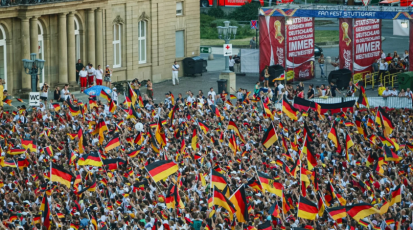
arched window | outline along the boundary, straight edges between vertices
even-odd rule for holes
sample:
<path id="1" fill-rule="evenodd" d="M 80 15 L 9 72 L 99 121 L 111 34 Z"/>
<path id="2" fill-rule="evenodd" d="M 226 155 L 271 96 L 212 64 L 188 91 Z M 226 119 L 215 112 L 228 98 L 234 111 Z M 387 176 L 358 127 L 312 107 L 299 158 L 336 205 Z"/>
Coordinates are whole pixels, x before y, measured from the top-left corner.
<path id="1" fill-rule="evenodd" d="M 44 54 L 44 49 L 43 32 L 43 28 L 40 22 L 38 20 L 37 24 L 38 22 L 38 58 L 43 60 L 45 59 Z M 39 83 L 42 84 L 44 83 L 44 69 L 43 69 L 39 79 Z"/>
<path id="2" fill-rule="evenodd" d="M 75 54 L 76 62 L 77 64 L 77 60 L 80 59 L 80 38 L 79 27 L 79 23 L 77 19 L 76 20 L 76 16 L 74 19 L 75 25 L 74 24 L 75 32 Z"/>
<path id="3" fill-rule="evenodd" d="M 122 24 L 114 24 L 113 37 L 113 45 L 114 53 L 113 51 L 114 56 L 113 63 L 113 67 L 116 68 L 121 67 L 122 46 L 121 38 L 122 30 Z"/>
<path id="4" fill-rule="evenodd" d="M 4 88 L 5 89 L 7 89 L 7 61 L 6 42 L 6 34 L 4 29 L 0 24 L 0 78 L 1 78 L 5 81 Z"/>
<path id="5" fill-rule="evenodd" d="M 138 36 L 139 48 L 138 46 L 139 52 L 139 62 L 140 64 L 148 62 L 147 61 L 146 48 L 146 44 L 147 26 L 147 21 L 144 20 L 140 21 L 139 22 L 138 26 L 139 26 L 138 30 L 139 30 Z"/>

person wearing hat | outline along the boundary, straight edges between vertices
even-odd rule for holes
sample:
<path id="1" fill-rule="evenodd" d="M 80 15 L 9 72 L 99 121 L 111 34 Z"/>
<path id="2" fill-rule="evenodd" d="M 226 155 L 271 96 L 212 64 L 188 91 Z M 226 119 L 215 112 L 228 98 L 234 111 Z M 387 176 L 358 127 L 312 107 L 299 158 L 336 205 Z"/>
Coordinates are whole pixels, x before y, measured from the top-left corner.
<path id="1" fill-rule="evenodd" d="M 109 67 L 109 65 L 106 65 L 105 74 L 104 81 L 106 86 L 110 88 L 111 86 L 111 81 L 112 71 Z"/>
<path id="2" fill-rule="evenodd" d="M 116 105 L 118 101 L 118 97 L 119 93 L 118 94 L 117 90 L 115 86 L 112 90 L 112 96 L 111 94 L 112 98 L 112 99 L 115 103 Z"/>

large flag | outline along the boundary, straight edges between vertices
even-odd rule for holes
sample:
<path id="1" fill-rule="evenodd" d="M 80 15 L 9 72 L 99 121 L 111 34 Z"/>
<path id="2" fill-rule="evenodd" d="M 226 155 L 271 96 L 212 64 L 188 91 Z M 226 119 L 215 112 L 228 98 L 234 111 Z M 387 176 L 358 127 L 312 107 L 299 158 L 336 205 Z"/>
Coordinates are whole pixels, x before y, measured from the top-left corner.
<path id="1" fill-rule="evenodd" d="M 149 165 L 145 166 L 146 169 L 151 176 L 155 182 L 157 182 L 168 177 L 169 176 L 178 171 L 179 168 L 177 164 L 170 160 L 161 160 L 153 163 Z"/>
<path id="2" fill-rule="evenodd" d="M 71 104 L 72 103 L 67 103 L 69 108 L 69 110 L 71 114 L 71 116 L 75 116 L 80 115 L 81 111 L 79 106 L 77 106 L 77 107 Z"/>
<path id="3" fill-rule="evenodd" d="M 129 92 L 129 96 L 131 99 L 132 106 L 135 107 L 135 104 L 138 98 L 138 96 L 137 95 L 131 87 L 130 84 L 128 84 L 129 88 L 128 86 Z"/>
<path id="4" fill-rule="evenodd" d="M 282 195 L 282 210 L 284 214 L 287 214 L 290 209 L 290 207 L 287 202 L 287 200 L 285 196 L 285 192 L 283 190 Z"/>
<path id="5" fill-rule="evenodd" d="M 111 98 L 111 96 L 105 92 L 106 91 L 102 89 L 100 93 L 100 97 L 101 97 L 107 100 L 108 102 Z"/>
<path id="6" fill-rule="evenodd" d="M 401 195 L 402 191 L 400 190 L 402 190 L 400 184 L 392 191 L 391 190 L 389 202 L 390 203 L 389 205 L 391 206 L 396 203 L 400 203 L 401 201 Z"/>
<path id="7" fill-rule="evenodd" d="M 284 96 L 282 103 L 282 112 L 286 114 L 290 119 L 296 121 L 297 119 L 297 109 L 292 106 L 288 101 L 286 97 Z"/>
<path id="8" fill-rule="evenodd" d="M 127 163 L 126 161 L 120 158 L 115 158 L 113 159 L 107 159 L 102 161 L 104 166 L 106 166 L 107 170 L 113 171 L 114 170 L 118 169 L 118 167 L 122 165 L 126 165 Z"/>
<path id="9" fill-rule="evenodd" d="M 325 210 L 325 206 L 323 200 L 322 201 L 322 197 L 318 192 L 317 194 L 317 198 L 318 214 L 321 218 L 322 217 Z"/>
<path id="10" fill-rule="evenodd" d="M 233 215 L 236 211 L 235 207 L 229 199 L 225 197 L 225 195 L 220 192 L 216 187 L 214 187 L 213 196 L 213 204 L 221 207 L 225 209 L 229 212 L 229 217 L 232 222 L 233 216 Z"/>
<path id="11" fill-rule="evenodd" d="M 239 138 L 240 138 L 243 143 L 247 143 L 246 142 L 244 138 L 241 134 L 237 126 L 236 127 L 236 123 L 234 121 L 230 120 L 228 125 L 227 128 L 229 130 L 233 130 Z"/>
<path id="12" fill-rule="evenodd" d="M 116 148 L 116 147 L 120 146 L 120 140 L 119 136 L 117 136 L 115 137 L 106 144 L 105 148 L 105 152 L 107 152 L 111 150 Z"/>
<path id="13" fill-rule="evenodd" d="M 282 197 L 282 193 L 283 187 L 282 183 L 276 182 L 275 181 L 275 180 L 261 172 L 257 172 L 259 179 L 260 182 L 263 189 L 263 191 L 267 191 L 276 195 L 280 197 Z"/>
<path id="14" fill-rule="evenodd" d="M 302 196 L 300 196 L 298 207 L 298 210 L 297 217 L 299 217 L 310 220 L 315 220 L 316 217 L 318 213 L 318 209 L 316 204 L 315 204 L 309 200 Z"/>
<path id="15" fill-rule="evenodd" d="M 197 128 L 195 127 L 193 127 L 192 132 L 191 146 L 194 151 L 196 151 L 197 147 L 198 136 L 197 133 Z"/>
<path id="16" fill-rule="evenodd" d="M 37 146 L 34 144 L 32 139 L 23 139 L 22 138 L 21 143 L 24 149 L 30 149 L 30 152 L 37 152 Z"/>
<path id="17" fill-rule="evenodd" d="M 92 153 L 90 154 L 84 155 L 78 160 L 78 164 L 79 166 L 88 165 L 97 167 L 101 167 L 103 165 L 103 161 L 102 163 L 101 159 L 97 153 Z"/>
<path id="18" fill-rule="evenodd" d="M 345 112 L 349 110 L 349 111 L 353 113 L 354 111 L 353 105 L 354 106 L 356 102 L 357 101 L 354 100 L 341 103 L 329 104 L 321 103 L 317 103 L 321 108 L 321 113 L 323 114 L 329 112 L 332 114 L 336 114 L 344 111 Z M 301 111 L 306 111 L 310 109 L 310 108 L 314 110 L 316 109 L 313 101 L 308 100 L 298 97 L 294 97 L 294 103 L 293 103 L 295 108 Z"/>
<path id="19" fill-rule="evenodd" d="M 165 202 L 167 206 L 167 208 L 171 208 L 173 209 L 177 207 L 179 208 L 183 208 L 185 207 L 180 197 L 178 189 L 178 186 L 172 183 L 171 183 L 166 193 Z"/>
<path id="20" fill-rule="evenodd" d="M 66 186 L 66 187 L 70 188 L 72 179 L 74 176 L 71 172 L 63 168 L 63 167 L 53 163 L 51 163 L 51 174 L 50 181 L 54 182 L 58 182 Z"/>
<path id="21" fill-rule="evenodd" d="M 326 187 L 326 193 L 324 197 L 325 201 L 327 205 L 327 206 L 331 206 L 336 198 L 337 197 L 335 191 L 334 193 L 334 188 L 329 181 Z"/>
<path id="22" fill-rule="evenodd" d="M 363 135 L 364 139 L 367 140 L 367 132 L 366 132 L 364 124 L 361 119 L 357 116 L 356 115 L 355 121 L 357 128 L 359 134 Z"/>
<path id="23" fill-rule="evenodd" d="M 258 179 L 257 181 L 255 177 L 254 177 L 252 178 L 249 180 L 248 179 L 247 185 L 254 189 L 259 190 L 257 191 L 262 191 L 262 187 L 260 182 Z"/>
<path id="24" fill-rule="evenodd" d="M 274 126 L 272 122 L 271 123 L 267 129 L 263 137 L 262 142 L 262 143 L 267 149 L 271 147 L 278 139 L 278 137 Z"/>
<path id="25" fill-rule="evenodd" d="M 300 179 L 301 185 L 300 183 L 301 187 L 300 185 L 301 188 L 301 192 L 302 196 L 306 197 L 306 192 L 307 188 L 310 184 L 310 181 L 307 175 L 307 172 L 308 170 L 300 166 Z"/>
<path id="26" fill-rule="evenodd" d="M 158 119 L 157 127 L 155 133 L 155 137 L 157 141 L 161 146 L 165 146 L 166 144 L 166 138 L 164 129 L 162 123 L 161 119 Z"/>
<path id="27" fill-rule="evenodd" d="M 403 158 L 399 156 L 395 153 L 386 145 L 384 147 L 384 155 L 385 159 L 383 160 L 388 161 L 399 161 L 403 159 Z"/>
<path id="28" fill-rule="evenodd" d="M 357 221 L 366 217 L 373 214 L 377 214 L 381 212 L 380 211 L 373 207 L 373 205 L 366 203 L 359 203 L 350 206 L 346 206 L 346 210 L 347 214 Z"/>
<path id="29" fill-rule="evenodd" d="M 306 136 L 306 140 L 307 138 L 311 143 L 314 139 L 312 133 L 311 133 L 309 128 L 307 124 L 308 123 L 304 121 L 303 134 L 305 138 Z"/>
<path id="30" fill-rule="evenodd" d="M 109 112 L 113 113 L 111 114 L 115 113 L 117 106 L 114 100 L 110 99 L 109 104 Z"/>
<path id="31" fill-rule="evenodd" d="M 236 139 L 234 133 L 231 133 L 230 136 L 229 141 L 229 145 L 230 149 L 234 152 L 234 156 L 236 155 L 237 151 L 237 144 Z"/>
<path id="32" fill-rule="evenodd" d="M 258 225 L 258 230 L 272 230 L 272 226 L 270 221 L 267 220 L 267 221 L 262 224 Z"/>
<path id="33" fill-rule="evenodd" d="M 238 222 L 245 223 L 249 221 L 248 209 L 247 204 L 247 200 L 244 185 L 241 185 L 241 186 L 229 199 L 232 203 L 233 204 L 235 209 L 236 209 L 236 217 L 238 221 Z"/>
<path id="34" fill-rule="evenodd" d="M 337 149 L 337 152 L 340 153 L 341 151 L 341 149 L 338 136 L 337 130 L 335 126 L 336 124 L 336 122 L 334 122 L 332 126 L 328 135 L 328 137 L 334 144 Z"/>
<path id="35" fill-rule="evenodd" d="M 383 108 L 379 107 L 378 109 L 378 113 L 380 113 L 380 120 L 382 125 L 383 131 L 384 129 L 385 136 L 389 136 L 395 128 L 395 127 L 389 115 L 385 112 Z"/>
<path id="36" fill-rule="evenodd" d="M 346 156 L 347 161 L 350 161 L 349 154 L 349 150 L 353 145 L 354 147 L 354 144 L 349 134 L 347 133 L 346 134 L 345 150 Z"/>
<path id="37" fill-rule="evenodd" d="M 198 124 L 201 130 L 206 134 L 207 134 L 210 128 L 205 123 L 198 121 Z"/>
<path id="38" fill-rule="evenodd" d="M 334 220 L 336 220 L 341 219 L 346 217 L 346 207 L 344 206 L 336 206 L 338 207 L 328 208 L 327 207 L 327 211 Z"/>
<path id="39" fill-rule="evenodd" d="M 211 177 L 211 186 L 215 186 L 216 187 L 220 190 L 222 191 L 228 183 L 226 180 L 225 176 L 218 172 L 213 169 L 212 168 Z"/>

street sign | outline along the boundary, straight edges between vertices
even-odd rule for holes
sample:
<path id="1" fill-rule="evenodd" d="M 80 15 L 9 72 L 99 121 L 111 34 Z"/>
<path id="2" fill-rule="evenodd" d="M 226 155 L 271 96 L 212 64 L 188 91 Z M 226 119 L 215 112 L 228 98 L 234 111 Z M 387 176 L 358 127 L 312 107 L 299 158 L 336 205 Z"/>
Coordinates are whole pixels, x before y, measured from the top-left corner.
<path id="1" fill-rule="evenodd" d="M 253 29 L 257 29 L 257 20 L 251 20 L 250 25 L 252 30 Z"/>
<path id="2" fill-rule="evenodd" d="M 40 93 L 38 92 L 30 92 L 29 97 L 29 106 L 39 106 L 40 104 Z"/>
<path id="3" fill-rule="evenodd" d="M 211 47 L 209 47 L 201 46 L 200 49 L 200 53 L 211 53 Z"/>
<path id="4" fill-rule="evenodd" d="M 223 52 L 224 56 L 232 56 L 232 44 L 224 44 L 223 47 Z"/>

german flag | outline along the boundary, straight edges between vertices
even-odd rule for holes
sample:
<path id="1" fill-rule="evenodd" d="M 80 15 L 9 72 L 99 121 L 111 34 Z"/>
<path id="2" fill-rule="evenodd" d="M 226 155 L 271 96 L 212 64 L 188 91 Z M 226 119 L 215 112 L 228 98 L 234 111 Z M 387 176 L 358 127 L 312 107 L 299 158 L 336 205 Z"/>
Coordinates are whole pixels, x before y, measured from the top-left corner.
<path id="1" fill-rule="evenodd" d="M 384 136 L 378 135 L 378 136 L 383 144 L 390 147 L 392 146 L 394 147 L 396 151 L 398 151 L 400 147 L 395 141 L 395 139 L 391 138 L 391 139 L 386 136 Z"/>
<path id="2" fill-rule="evenodd" d="M 224 190 L 224 189 L 228 183 L 226 180 L 226 179 L 222 174 L 218 172 L 213 169 L 212 168 L 211 179 L 211 186 L 217 187 L 220 191 Z"/>
<path id="3" fill-rule="evenodd" d="M 337 131 L 335 126 L 336 124 L 336 122 L 334 122 L 332 126 L 328 135 L 328 138 L 333 142 L 337 149 L 337 152 L 341 152 L 342 151 L 338 150 L 342 148 L 339 148 L 340 144 L 338 138 L 338 136 Z"/>
<path id="4" fill-rule="evenodd" d="M 296 121 L 297 119 L 297 109 L 292 106 L 287 100 L 285 96 L 284 97 L 282 103 L 282 112 L 283 112 L 292 120 Z"/>
<path id="5" fill-rule="evenodd" d="M 364 139 L 367 140 L 367 132 L 366 132 L 364 124 L 360 118 L 356 116 L 355 121 L 357 128 L 359 134 L 363 135 Z"/>
<path id="6" fill-rule="evenodd" d="M 236 211 L 236 217 L 238 221 L 238 222 L 245 223 L 249 221 L 248 209 L 247 204 L 247 200 L 244 185 L 241 185 L 241 186 L 229 199 L 232 203 L 233 204 Z"/>
<path id="7" fill-rule="evenodd" d="M 114 113 L 115 113 L 117 106 L 115 102 L 113 101 L 115 100 L 110 99 L 109 104 L 109 112 Z"/>
<path id="8" fill-rule="evenodd" d="M 384 129 L 385 136 L 389 136 L 395 128 L 395 127 L 389 115 L 385 112 L 383 108 L 379 107 L 378 110 L 378 111 L 380 114 L 380 118 L 382 125 L 383 123 Z M 377 121 L 376 122 L 377 124 Z"/>
<path id="9" fill-rule="evenodd" d="M 264 146 L 268 149 L 278 140 L 278 137 L 274 126 L 272 122 L 267 129 L 263 137 L 262 141 L 261 141 Z"/>
<path id="10" fill-rule="evenodd" d="M 232 93 L 231 95 L 230 93 L 230 98 L 231 100 L 236 99 L 238 98 L 234 95 Z"/>
<path id="11" fill-rule="evenodd" d="M 275 181 L 275 180 L 261 172 L 257 172 L 258 174 L 259 180 L 263 189 L 263 193 L 265 191 L 267 191 L 276 195 L 280 197 L 282 197 L 282 193 L 283 187 L 282 183 L 276 182 Z"/>
<path id="12" fill-rule="evenodd" d="M 57 112 L 61 110 L 60 104 L 58 103 L 52 103 L 52 105 L 55 111 Z"/>
<path id="13" fill-rule="evenodd" d="M 155 137 L 157 141 L 157 142 L 161 144 L 161 146 L 165 146 L 166 144 L 166 138 L 164 129 L 162 123 L 161 119 L 158 119 L 157 125 L 156 128 L 157 126 L 155 133 Z"/>
<path id="14" fill-rule="evenodd" d="M 69 188 L 70 188 L 72 179 L 74 176 L 72 173 L 64 169 L 63 167 L 56 164 L 52 163 L 51 174 L 51 178 L 49 179 L 53 182 L 58 182 L 64 185 Z"/>
<path id="15" fill-rule="evenodd" d="M 317 104 L 319 103 L 314 102 L 315 106 L 315 111 L 320 115 L 322 115 L 321 109 L 321 105 Z"/>
<path id="16" fill-rule="evenodd" d="M 110 150 L 114 149 L 119 146 L 120 146 L 120 140 L 119 136 L 118 136 L 114 138 L 107 143 L 105 147 L 105 152 L 109 152 Z"/>
<path id="17" fill-rule="evenodd" d="M 274 120 L 274 116 L 269 108 L 267 104 L 263 103 L 263 116 L 265 117 L 269 117 L 273 120 Z"/>
<path id="18" fill-rule="evenodd" d="M 361 219 L 358 221 L 359 224 L 365 227 L 368 227 L 369 223 L 368 222 Z"/>
<path id="19" fill-rule="evenodd" d="M 370 215 L 380 213 L 380 211 L 375 208 L 370 204 L 366 203 L 359 203 L 354 205 L 348 206 L 346 206 L 346 210 L 349 216 L 350 216 L 357 221 L 366 217 Z"/>
<path id="20" fill-rule="evenodd" d="M 138 97 L 134 90 L 132 89 L 130 84 L 128 84 L 128 95 L 130 99 L 131 97 L 131 103 L 134 108 L 135 106 L 135 104 L 138 98 Z M 140 105 L 140 107 L 144 107 L 142 106 Z"/>
<path id="21" fill-rule="evenodd" d="M 390 218 L 386 219 L 385 221 L 388 227 L 389 226 L 391 225 L 389 224 L 394 224 L 395 223 L 394 219 Z"/>
<path id="22" fill-rule="evenodd" d="M 228 146 L 229 144 L 230 149 L 234 152 L 234 156 L 236 155 L 237 149 L 237 144 L 236 139 L 234 133 L 231 133 L 230 136 Z"/>
<path id="23" fill-rule="evenodd" d="M 376 160 L 376 164 L 373 167 L 373 169 L 381 175 L 385 174 L 384 173 L 384 170 L 382 166 L 384 164 L 385 164 L 383 157 L 379 157 L 379 158 L 380 159 Z"/>
<path id="24" fill-rule="evenodd" d="M 51 224 L 50 219 L 51 211 L 48 202 L 48 198 L 45 196 L 43 199 L 43 201 L 41 207 L 43 212 L 42 213 L 42 217 L 43 221 L 42 225 L 46 227 L 47 230 L 50 230 L 51 228 Z"/>
<path id="25" fill-rule="evenodd" d="M 132 103 L 129 97 L 125 95 L 125 99 L 123 103 L 124 104 L 128 107 L 126 108 L 130 108 Z"/>
<path id="26" fill-rule="evenodd" d="M 331 206 L 333 203 L 335 198 L 336 199 L 337 197 L 335 191 L 334 193 L 334 188 L 331 184 L 331 182 L 328 182 L 327 186 L 326 187 L 326 193 L 324 197 L 325 201 L 327 205 L 327 206 Z"/>
<path id="27" fill-rule="evenodd" d="M 196 151 L 197 147 L 198 136 L 197 135 L 197 128 L 195 127 L 193 127 L 192 131 L 192 135 L 191 146 L 194 151 Z"/>
<path id="28" fill-rule="evenodd" d="M 209 128 L 205 123 L 198 121 L 198 124 L 201 130 L 203 130 L 206 135 L 209 130 Z"/>
<path id="29" fill-rule="evenodd" d="M 389 200 L 390 206 L 391 206 L 396 203 L 400 203 L 401 201 L 401 188 L 400 183 L 390 194 L 390 202 Z"/>
<path id="30" fill-rule="evenodd" d="M 354 144 L 349 134 L 347 132 L 346 135 L 346 141 L 345 145 L 346 149 L 345 147 L 346 157 L 347 161 L 350 161 L 349 154 L 349 150 L 353 145 L 354 147 Z"/>
<path id="31" fill-rule="evenodd" d="M 67 103 L 68 105 L 71 116 L 73 116 L 73 117 L 81 114 L 80 106 L 79 108 L 77 105 L 77 107 L 71 104 L 72 103 Z"/>
<path id="32" fill-rule="evenodd" d="M 56 216 L 60 219 L 65 218 L 65 215 L 62 213 L 57 213 Z"/>
<path id="33" fill-rule="evenodd" d="M 144 141 L 143 134 L 140 132 L 138 132 L 138 133 L 134 140 L 134 143 L 139 146 L 142 145 L 143 141 Z"/>
<path id="34" fill-rule="evenodd" d="M 37 224 L 41 224 L 41 215 L 34 215 L 33 217 L 33 221 L 35 225 Z"/>
<path id="35" fill-rule="evenodd" d="M 9 105 L 10 106 L 12 106 L 11 102 L 13 101 L 8 97 L 7 97 L 3 99 L 3 102 Z"/>
<path id="36" fill-rule="evenodd" d="M 132 150 L 126 153 L 130 158 L 136 157 L 138 155 L 141 150 L 142 149 L 136 149 Z"/>
<path id="37" fill-rule="evenodd" d="M 235 122 L 231 120 L 230 120 L 227 127 L 228 130 L 233 130 L 239 138 L 240 138 L 243 143 L 247 143 L 246 142 L 244 138 L 241 134 Z"/>
<path id="38" fill-rule="evenodd" d="M 170 160 L 161 160 L 153 163 L 149 165 L 145 166 L 145 168 L 151 176 L 155 182 L 157 182 L 168 177 L 169 176 L 178 171 L 179 168 L 177 164 Z"/>
<path id="39" fill-rule="evenodd" d="M 322 217 L 325 210 L 325 206 L 321 196 L 318 192 L 316 196 L 317 198 L 317 200 L 318 214 L 321 218 Z"/>
<path id="40" fill-rule="evenodd" d="M 318 209 L 316 204 L 315 204 L 309 200 L 302 196 L 300 196 L 298 207 L 298 210 L 297 217 L 299 217 L 310 220 L 315 220 L 316 217 L 318 213 Z"/>
<path id="41" fill-rule="evenodd" d="M 223 194 L 215 187 L 214 186 L 213 197 L 213 204 L 221 207 L 225 209 L 229 212 L 229 217 L 232 222 L 233 216 L 233 215 L 236 211 L 235 207 L 234 206 L 231 201 L 226 198 L 224 194 Z"/>
<path id="42" fill-rule="evenodd" d="M 344 206 L 340 206 L 332 208 L 327 208 L 327 211 L 334 220 L 336 220 L 341 219 L 346 217 L 346 207 Z"/>
<path id="43" fill-rule="evenodd" d="M 44 147 L 43 150 L 43 151 L 49 155 L 51 157 L 53 157 L 54 153 L 53 152 L 52 146 L 46 146 L 48 147 Z"/>
<path id="44" fill-rule="evenodd" d="M 16 221 L 18 218 L 18 217 L 15 213 L 11 213 L 13 214 L 10 214 L 9 221 L 12 222 Z"/>
<path id="45" fill-rule="evenodd" d="M 311 142 L 314 140 L 312 133 L 311 133 L 309 128 L 307 124 L 308 123 L 304 121 L 303 133 L 304 137 L 305 135 L 307 139 Z"/>
<path id="46" fill-rule="evenodd" d="M 84 189 L 90 192 L 95 192 L 97 187 L 97 185 L 96 178 L 95 178 L 90 186 Z M 80 193 L 82 193 L 81 191 Z"/>
<path id="47" fill-rule="evenodd" d="M 222 116 L 217 106 L 213 105 L 212 104 L 211 109 L 214 113 L 215 115 L 216 116 L 220 118 L 222 121 L 224 118 L 224 116 Z"/>
<path id="48" fill-rule="evenodd" d="M 111 98 L 111 96 L 109 95 L 102 89 L 100 93 L 100 97 L 101 97 L 107 100 L 108 102 Z"/>
<path id="49" fill-rule="evenodd" d="M 369 107 L 369 105 L 368 100 L 366 95 L 365 90 L 363 86 L 359 85 L 360 89 L 360 92 L 359 97 L 357 101 L 359 107 L 360 107 L 360 103 L 361 104 L 367 107 L 368 109 Z"/>
<path id="50" fill-rule="evenodd" d="M 354 108 L 353 108 L 356 101 L 354 100 L 350 100 L 352 101 L 347 101 L 342 103 L 328 104 L 322 103 L 318 103 L 321 107 L 321 113 L 323 114 L 329 112 L 332 114 L 336 114 L 341 112 L 344 111 L 348 111 L 348 110 L 353 113 L 354 112 Z M 294 103 L 293 103 L 295 108 L 301 111 L 306 111 L 310 109 L 311 107 L 314 111 L 315 106 L 313 101 L 307 100 L 299 97 L 295 97 L 294 99 Z"/>
<path id="51" fill-rule="evenodd" d="M 340 204 L 342 205 L 346 205 L 347 202 L 344 197 L 343 197 L 338 193 L 336 193 L 337 198 Z"/>
<path id="52" fill-rule="evenodd" d="M 76 133 L 67 133 L 67 134 L 71 140 L 74 140 L 77 136 L 78 138 L 78 134 Z"/>
<path id="53" fill-rule="evenodd" d="M 165 201 L 167 208 L 171 208 L 173 209 L 177 207 L 180 208 L 184 208 L 184 205 L 180 197 L 178 189 L 178 186 L 172 183 L 171 183 L 169 187 L 168 188 L 165 199 Z"/>
<path id="54" fill-rule="evenodd" d="M 76 230 L 78 230 L 80 227 L 80 225 L 75 223 L 71 223 L 70 226 L 70 228 L 72 228 Z M 106 226 L 102 228 L 100 229 L 103 230 Z"/>
<path id="55" fill-rule="evenodd" d="M 290 209 L 289 204 L 288 206 L 287 200 L 285 196 L 285 192 L 282 192 L 282 210 L 284 214 L 287 214 Z"/>
<path id="56" fill-rule="evenodd" d="M 307 175 L 307 171 L 306 169 L 301 167 L 301 164 L 300 167 L 300 177 L 301 187 L 300 185 L 301 189 L 301 193 L 304 197 L 306 196 L 306 192 L 307 188 L 310 184 L 310 181 Z"/>
<path id="57" fill-rule="evenodd" d="M 80 158 L 77 163 L 78 163 L 79 166 L 88 165 L 97 167 L 101 167 L 103 165 L 103 161 L 102 163 L 101 159 L 98 154 L 86 154 L 88 155 L 84 155 L 84 157 Z"/>
<path id="58" fill-rule="evenodd" d="M 26 152 L 26 149 L 9 149 L 11 150 L 7 153 L 10 155 L 18 155 L 22 154 Z"/>
<path id="59" fill-rule="evenodd" d="M 304 144 L 303 146 L 302 153 L 306 154 L 307 156 L 308 170 L 312 170 L 313 168 L 317 166 L 318 163 L 316 157 L 314 150 L 311 146 L 309 142 L 310 140 L 307 138 L 305 138 Z"/>
<path id="60" fill-rule="evenodd" d="M 267 220 L 267 221 L 262 224 L 261 224 L 257 226 L 258 228 L 258 230 L 272 230 L 272 226 L 270 221 Z"/>
<path id="61" fill-rule="evenodd" d="M 112 171 L 118 169 L 118 167 L 122 165 L 126 165 L 127 163 L 126 161 L 120 158 L 116 158 L 114 159 L 110 159 L 104 160 L 102 161 L 103 165 L 105 165 L 106 166 L 108 170 Z"/>
<path id="62" fill-rule="evenodd" d="M 27 159 L 19 158 L 17 160 L 17 165 L 20 170 L 22 170 L 22 169 L 27 167 L 30 166 L 30 163 Z"/>
<path id="63" fill-rule="evenodd" d="M 390 149 L 389 147 L 385 145 L 384 148 L 384 158 L 385 156 L 384 160 L 387 161 L 399 161 L 403 159 L 403 158 L 399 156 Z"/>
<path id="64" fill-rule="evenodd" d="M 254 178 L 251 178 L 247 183 L 248 186 L 259 191 L 262 191 L 262 187 L 260 182 Z"/>

